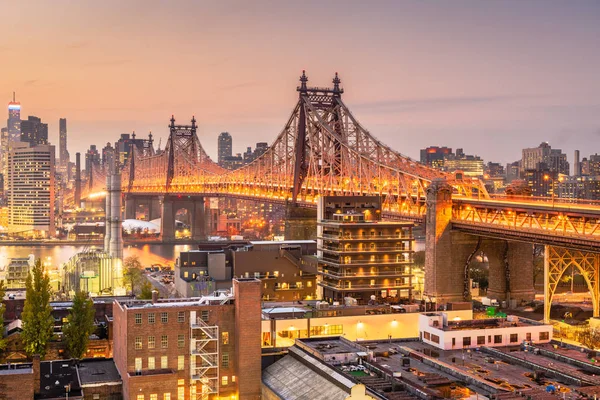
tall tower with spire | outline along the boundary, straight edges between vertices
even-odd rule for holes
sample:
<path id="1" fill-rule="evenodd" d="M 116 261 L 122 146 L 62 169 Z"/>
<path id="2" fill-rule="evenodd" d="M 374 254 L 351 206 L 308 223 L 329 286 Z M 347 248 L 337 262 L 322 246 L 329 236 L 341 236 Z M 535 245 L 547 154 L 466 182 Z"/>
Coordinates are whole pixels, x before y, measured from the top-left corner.
<path id="1" fill-rule="evenodd" d="M 15 91 L 13 93 L 13 97 L 12 101 L 8 103 L 8 116 L 7 125 L 9 138 L 9 142 L 20 142 L 21 132 L 21 124 L 20 113 L 21 107 L 20 103 L 16 101 Z"/>

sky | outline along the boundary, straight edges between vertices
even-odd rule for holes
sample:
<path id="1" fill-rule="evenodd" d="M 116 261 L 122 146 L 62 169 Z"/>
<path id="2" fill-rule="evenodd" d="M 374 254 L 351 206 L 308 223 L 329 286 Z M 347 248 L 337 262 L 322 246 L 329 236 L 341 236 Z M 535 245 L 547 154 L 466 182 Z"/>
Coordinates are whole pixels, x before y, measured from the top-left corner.
<path id="1" fill-rule="evenodd" d="M 165 145 L 171 113 L 179 123 L 187 123 L 194 114 L 199 123 L 199 139 L 210 156 L 216 159 L 217 135 L 224 130 L 232 133 L 234 152 L 240 152 L 260 141 L 272 142 L 283 128 L 297 100 L 298 77 L 305 68 L 311 85 L 327 86 L 338 71 L 345 91 L 342 99 L 366 129 L 399 152 L 418 159 L 419 149 L 431 145 L 462 147 L 467 154 L 478 154 L 486 160 L 505 163 L 519 160 L 523 147 L 537 147 L 543 140 L 565 151 L 572 164 L 573 150 L 580 149 L 583 157 L 600 151 L 600 1 L 509 0 L 501 1 L 375 1 L 264 1 L 52 0 L 0 0 L 0 103 L 10 101 L 14 90 L 22 106 L 22 119 L 34 114 L 49 124 L 50 142 L 58 144 L 58 118 L 67 117 L 71 159 L 94 143 L 100 147 L 117 140 L 121 133 L 152 134 Z"/>

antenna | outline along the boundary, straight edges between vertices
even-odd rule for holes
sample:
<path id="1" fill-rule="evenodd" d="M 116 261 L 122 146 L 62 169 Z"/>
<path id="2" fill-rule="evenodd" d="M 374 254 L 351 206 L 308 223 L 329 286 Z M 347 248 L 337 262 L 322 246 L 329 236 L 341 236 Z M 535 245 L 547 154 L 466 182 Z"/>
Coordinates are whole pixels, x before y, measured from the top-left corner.
<path id="1" fill-rule="evenodd" d="M 14 90 L 13 93 L 13 102 L 16 102 L 16 94 Z"/>

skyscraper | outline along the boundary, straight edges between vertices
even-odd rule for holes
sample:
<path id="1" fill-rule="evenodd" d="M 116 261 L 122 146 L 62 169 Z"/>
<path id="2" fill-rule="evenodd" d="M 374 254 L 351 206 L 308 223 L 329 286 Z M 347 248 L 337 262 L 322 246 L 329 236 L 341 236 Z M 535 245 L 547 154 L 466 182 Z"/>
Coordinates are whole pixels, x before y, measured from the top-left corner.
<path id="1" fill-rule="evenodd" d="M 21 139 L 21 124 L 20 113 L 21 107 L 20 103 L 16 101 L 15 97 L 15 93 L 13 91 L 13 101 L 9 102 L 8 107 L 8 116 L 7 125 L 9 136 L 9 142 L 19 142 Z"/>
<path id="2" fill-rule="evenodd" d="M 218 138 L 218 164 L 220 165 L 224 162 L 226 158 L 232 156 L 232 136 L 227 132 L 222 132 Z"/>
<path id="3" fill-rule="evenodd" d="M 8 202 L 9 218 L 8 225 L 10 233 L 22 236 L 54 236 L 55 230 L 54 208 L 55 202 L 55 147 L 50 145 L 40 145 L 30 148 L 28 143 L 14 143 L 10 149 L 8 157 Z"/>
<path id="4" fill-rule="evenodd" d="M 67 122 L 66 118 L 59 118 L 59 154 L 60 162 L 61 166 L 66 167 L 70 161 L 70 157 L 67 148 Z"/>
<path id="5" fill-rule="evenodd" d="M 569 164 L 566 155 L 559 149 L 552 149 L 550 145 L 546 142 L 542 142 L 537 148 L 528 148 L 522 150 L 522 156 L 521 169 L 522 173 L 527 170 L 539 170 L 548 169 L 553 172 L 557 172 L 565 175 L 569 175 Z"/>
<path id="6" fill-rule="evenodd" d="M 21 120 L 21 137 L 20 141 L 28 143 L 32 146 L 48 144 L 48 126 L 46 123 L 42 123 L 40 118 L 33 116 L 29 116 L 27 120 Z"/>
<path id="7" fill-rule="evenodd" d="M 8 151 L 9 145 L 8 147 L 9 139 L 8 128 L 2 128 L 0 132 L 0 173 L 2 173 L 4 177 L 3 190 L 6 190 L 7 183 L 8 155 Z"/>

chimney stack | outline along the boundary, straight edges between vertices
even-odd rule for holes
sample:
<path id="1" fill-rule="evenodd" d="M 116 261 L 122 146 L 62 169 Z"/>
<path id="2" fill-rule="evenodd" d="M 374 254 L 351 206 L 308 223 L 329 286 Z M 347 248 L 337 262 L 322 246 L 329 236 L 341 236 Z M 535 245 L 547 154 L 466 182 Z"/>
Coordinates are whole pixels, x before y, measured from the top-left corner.
<path id="1" fill-rule="evenodd" d="M 114 173 L 111 177 L 110 186 L 108 194 L 110 197 L 111 208 L 110 215 L 110 224 L 111 228 L 109 248 L 110 252 L 109 254 L 114 258 L 123 259 L 122 221 L 121 214 L 121 173 Z"/>
<path id="2" fill-rule="evenodd" d="M 104 251 L 108 254 L 110 254 L 110 249 L 111 227 L 111 179 L 112 177 L 110 173 L 106 178 L 106 187 L 105 210 L 105 226 L 104 247 Z"/>
<path id="3" fill-rule="evenodd" d="M 156 303 L 158 301 L 158 297 L 159 293 L 157 290 L 152 290 L 152 304 Z"/>
<path id="4" fill-rule="evenodd" d="M 581 169 L 580 156 L 580 152 L 579 150 L 575 150 L 574 157 L 574 176 L 581 176 Z"/>

